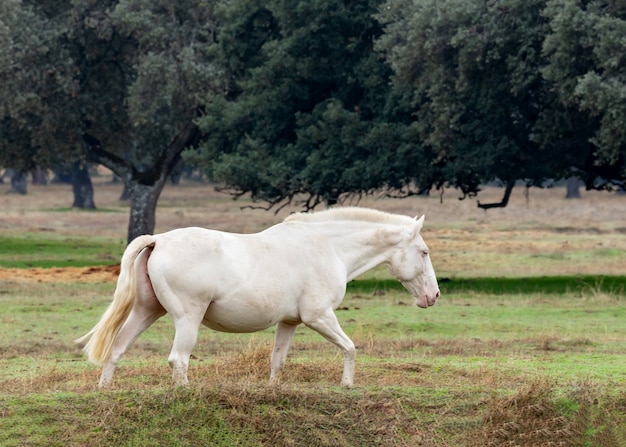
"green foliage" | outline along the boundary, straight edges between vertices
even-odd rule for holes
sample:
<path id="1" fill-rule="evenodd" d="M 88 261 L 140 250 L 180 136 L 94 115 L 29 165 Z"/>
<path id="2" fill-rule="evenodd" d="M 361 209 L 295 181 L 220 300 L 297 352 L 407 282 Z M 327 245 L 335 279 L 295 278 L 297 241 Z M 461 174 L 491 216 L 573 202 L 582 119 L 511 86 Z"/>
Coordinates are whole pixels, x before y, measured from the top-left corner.
<path id="1" fill-rule="evenodd" d="M 6 7 L 8 14 L 3 16 L 0 37 L 8 44 L 0 59 L 9 62 L 0 69 L 0 88 L 4 100 L 0 112 L 0 163 L 25 171 L 36 165 L 51 169 L 55 164 L 87 160 L 107 166 L 122 179 L 128 188 L 131 204 L 129 238 L 154 231 L 155 206 L 164 183 L 180 159 L 180 152 L 197 141 L 198 133 L 193 120 L 198 115 L 204 97 L 219 89 L 223 78 L 211 55 L 216 24 L 213 19 L 213 1 L 191 0 L 176 3 L 135 0 L 108 0 L 100 2 L 78 0 L 73 2 L 9 2 Z"/>
<path id="2" fill-rule="evenodd" d="M 13 152 L 9 154 L 7 146 L 0 153 L 5 162 L 37 163 L 48 167 L 62 155 L 79 150 L 84 133 L 100 141 L 101 147 L 132 162 L 146 165 L 155 160 L 163 149 L 180 130 L 180 126 L 194 118 L 202 96 L 219 84 L 221 77 L 207 52 L 213 42 L 215 24 L 212 19 L 212 2 L 202 0 L 179 2 L 174 7 L 168 2 L 146 2 L 139 0 L 93 2 L 85 0 L 71 3 L 48 2 L 32 4 L 17 2 L 5 2 L 0 38 L 5 42 L 0 59 L 6 61 L 1 72 L 5 94 L 0 115 L 5 119 L 6 131 L 28 133 Z M 25 147 L 33 147 L 30 154 L 21 152 Z M 8 144 L 17 137 L 4 140 Z"/>
<path id="3" fill-rule="evenodd" d="M 55 20 L 41 11 L 38 5 L 29 2 L 7 1 L 0 6 L 0 91 L 3 99 L 0 104 L 0 164 L 14 167 L 23 173 L 37 165 L 50 165 L 60 159 L 55 139 L 59 138 L 68 145 L 75 144 L 75 135 L 68 130 L 67 119 L 71 120 L 73 113 L 65 99 L 73 90 L 71 61 L 62 45 L 63 33 Z M 64 13 L 66 2 L 56 2 L 56 12 Z M 63 109 L 63 113 L 56 112 Z"/>
<path id="4" fill-rule="evenodd" d="M 203 164 L 214 179 L 221 181 L 235 194 L 251 193 L 254 199 L 266 200 L 272 205 L 298 198 L 304 200 L 307 207 L 313 207 L 321 202 L 334 204 L 342 194 L 368 192 L 385 184 L 403 184 L 408 171 L 415 176 L 415 166 L 410 166 L 417 154 L 403 160 L 396 151 L 402 146 L 402 125 L 381 120 L 381 115 L 398 113 L 398 97 L 388 97 L 389 69 L 373 50 L 373 41 L 382 31 L 373 16 L 379 1 L 330 5 L 326 2 L 299 2 L 296 6 L 273 2 L 262 4 L 252 2 L 230 2 L 219 11 L 224 25 L 219 34 L 220 56 L 230 77 L 230 86 L 225 98 L 209 98 L 206 113 L 198 122 L 208 137 L 200 152 L 188 155 L 188 159 Z M 403 155 L 411 155 L 406 149 Z"/>
<path id="5" fill-rule="evenodd" d="M 124 40 L 118 50 L 120 57 L 126 58 L 126 79 L 119 85 L 126 89 L 120 98 L 123 102 L 119 104 L 120 111 L 125 110 L 129 120 L 124 126 L 131 131 L 139 151 L 135 156 L 137 163 L 144 164 L 155 154 L 154 148 L 165 148 L 183 126 L 195 118 L 197 109 L 201 104 L 201 97 L 219 88 L 223 78 L 219 68 L 211 61 L 210 48 L 213 43 L 216 24 L 213 15 L 213 2 L 205 0 L 190 0 L 173 4 L 167 1 L 126 0 L 117 2 L 115 7 L 108 16 L 114 33 L 123 36 Z"/>
<path id="6" fill-rule="evenodd" d="M 379 49 L 385 53 L 394 71 L 396 85 L 411 95 L 416 113 L 416 136 L 432 149 L 432 161 L 437 167 L 436 184 L 452 183 L 467 194 L 476 194 L 480 185 L 497 179 L 507 182 L 519 179 L 531 179 L 538 184 L 546 177 L 555 175 L 558 167 L 546 161 L 532 137 L 532 128 L 538 117 L 547 91 L 540 78 L 541 48 L 547 25 L 540 15 L 542 1 L 469 2 L 452 0 L 443 2 L 407 0 L 403 2 L 389 2 L 381 9 L 380 20 L 386 23 L 385 32 L 378 42 Z M 416 11 L 412 14 L 403 14 L 408 10 Z"/>
<path id="7" fill-rule="evenodd" d="M 284 12 L 282 4 L 232 3 L 221 10 L 224 26 L 220 31 L 220 55 L 232 80 L 225 98 L 212 98 L 200 125 L 209 137 L 199 153 L 189 156 L 236 195 L 251 193 L 253 198 L 267 201 L 271 205 L 301 199 L 308 208 L 323 202 L 331 205 L 347 193 L 364 194 L 385 186 L 401 195 L 433 186 L 453 185 L 474 196 L 485 182 L 500 181 L 507 185 L 503 207 L 516 179 L 540 187 L 546 179 L 579 174 L 591 188 L 622 182 L 623 116 L 621 52 L 617 48 L 622 25 L 618 6 L 603 8 L 604 2 L 593 2 L 586 10 L 573 2 L 508 0 L 503 2 L 408 0 L 351 8 L 310 2 Z M 371 13 L 378 8 L 377 23 L 371 20 Z M 379 58 L 383 54 L 394 76 Z M 592 37 L 600 32 L 604 36 L 598 43 Z M 246 15 L 234 14 L 245 5 Z"/>
<path id="8" fill-rule="evenodd" d="M 372 0 L 348 3 L 308 2 L 186 0 L 180 2 L 129 0 L 40 2 L 11 0 L 0 5 L 0 91 L 0 162 L 23 170 L 87 156 L 114 169 L 131 187 L 132 210 L 142 207 L 152 214 L 162 183 L 185 147 L 196 146 L 201 128 L 203 144 L 187 154 L 187 161 L 198 165 L 235 195 L 249 194 L 272 205 L 300 200 L 308 207 L 334 203 L 349 194 L 364 194 L 383 188 L 401 195 L 447 185 L 459 187 L 465 195 L 475 195 L 485 182 L 498 181 L 507 185 L 506 198 L 517 179 L 536 186 L 548 179 L 578 174 L 591 189 L 624 184 L 626 131 L 626 77 L 623 44 L 626 13 L 622 4 L 613 0 L 506 0 L 494 2 L 455 0 Z M 148 201 L 144 186 L 155 186 Z"/>
<path id="9" fill-rule="evenodd" d="M 541 185 L 545 179 L 569 175 L 573 171 L 585 179 L 587 186 L 600 188 L 623 181 L 624 122 L 626 118 L 623 97 L 624 74 L 623 52 L 618 49 L 623 30 L 623 10 L 609 2 L 536 1 L 507 0 L 500 2 L 408 0 L 384 3 L 379 16 L 386 30 L 377 42 L 393 69 L 396 86 L 411 95 L 417 119 L 414 125 L 418 138 L 432 149 L 436 184 L 451 183 L 470 195 L 477 193 L 481 184 L 498 179 L 511 185 L 516 180 L 524 180 L 531 185 Z"/>
<path id="10" fill-rule="evenodd" d="M 614 177 L 620 179 L 626 172 L 624 148 L 626 144 L 626 100 L 626 62 L 623 50 L 623 37 L 626 32 L 626 10 L 621 3 L 608 0 L 573 2 L 556 0 L 549 3 L 545 10 L 546 16 L 550 19 L 551 33 L 546 37 L 544 49 L 550 61 L 544 70 L 546 77 L 553 82 L 560 95 L 561 101 L 571 110 L 580 113 L 594 124 L 587 132 L 589 141 L 595 149 L 595 164 L 603 169 L 587 169 L 589 178 L 595 174 L 603 175 L 610 180 Z"/>

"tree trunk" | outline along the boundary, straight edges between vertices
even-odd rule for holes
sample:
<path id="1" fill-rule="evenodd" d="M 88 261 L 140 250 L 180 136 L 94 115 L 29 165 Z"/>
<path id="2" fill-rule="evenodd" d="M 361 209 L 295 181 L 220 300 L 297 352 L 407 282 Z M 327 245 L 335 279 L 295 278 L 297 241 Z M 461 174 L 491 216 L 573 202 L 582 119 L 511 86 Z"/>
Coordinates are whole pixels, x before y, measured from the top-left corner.
<path id="1" fill-rule="evenodd" d="M 16 170 L 12 170 L 11 181 L 11 188 L 10 192 L 13 192 L 25 195 L 27 194 L 27 181 L 26 174 L 20 172 Z"/>
<path id="2" fill-rule="evenodd" d="M 48 182 L 46 169 L 45 170 L 40 167 L 38 167 L 32 172 L 33 184 L 40 185 L 47 185 Z"/>
<path id="3" fill-rule="evenodd" d="M 567 179 L 566 190 L 566 199 L 572 199 L 577 198 L 575 199 L 581 198 L 580 190 L 581 182 L 578 177 L 572 176 Z"/>
<path id="4" fill-rule="evenodd" d="M 123 190 L 118 200 L 122 201 L 126 201 L 130 200 L 130 196 L 129 189 L 126 183 L 125 182 Z"/>
<path id="5" fill-rule="evenodd" d="M 79 161 L 72 164 L 72 176 L 71 174 L 74 197 L 74 202 L 72 206 L 76 208 L 87 209 L 94 209 L 96 208 L 95 204 L 93 187 L 87 165 Z"/>
<path id="6" fill-rule="evenodd" d="M 477 206 L 485 210 L 492 208 L 505 208 L 508 204 L 510 197 L 512 191 L 515 185 L 515 179 L 510 179 L 506 181 L 505 191 L 502 200 L 499 202 L 493 203 L 481 204 L 479 200 L 477 203 Z"/>
<path id="7" fill-rule="evenodd" d="M 162 179 L 151 185 L 140 184 L 136 182 L 128 185 L 129 196 L 130 200 L 130 215 L 127 240 L 130 242 L 139 236 L 146 234 L 153 234 L 156 222 L 156 210 L 158 199 L 166 181 Z"/>

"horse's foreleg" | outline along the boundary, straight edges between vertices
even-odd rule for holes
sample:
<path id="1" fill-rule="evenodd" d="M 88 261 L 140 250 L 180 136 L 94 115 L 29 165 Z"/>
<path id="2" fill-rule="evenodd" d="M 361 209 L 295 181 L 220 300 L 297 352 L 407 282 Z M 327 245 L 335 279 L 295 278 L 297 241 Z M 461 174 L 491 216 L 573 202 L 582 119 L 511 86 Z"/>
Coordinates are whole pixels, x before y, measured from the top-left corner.
<path id="1" fill-rule="evenodd" d="M 187 374 L 190 356 L 197 340 L 199 328 L 203 317 L 203 313 L 199 313 L 197 317 L 188 316 L 184 318 L 175 319 L 174 323 L 176 332 L 172 349 L 168 361 L 172 369 L 172 378 L 175 386 L 184 386 L 188 385 L 188 379 Z"/>
<path id="2" fill-rule="evenodd" d="M 276 328 L 275 338 L 273 350 L 271 358 L 271 367 L 270 382 L 275 384 L 278 380 L 278 377 L 281 370 L 284 365 L 289 347 L 298 324 L 291 324 L 283 322 L 279 322 Z"/>
<path id="3" fill-rule="evenodd" d="M 313 321 L 304 321 L 305 324 L 319 333 L 328 340 L 340 348 L 344 355 L 344 367 L 341 385 L 348 386 L 352 386 L 354 376 L 356 352 L 355 346 L 351 339 L 346 335 L 340 326 L 338 321 L 333 311 L 330 309 Z"/>

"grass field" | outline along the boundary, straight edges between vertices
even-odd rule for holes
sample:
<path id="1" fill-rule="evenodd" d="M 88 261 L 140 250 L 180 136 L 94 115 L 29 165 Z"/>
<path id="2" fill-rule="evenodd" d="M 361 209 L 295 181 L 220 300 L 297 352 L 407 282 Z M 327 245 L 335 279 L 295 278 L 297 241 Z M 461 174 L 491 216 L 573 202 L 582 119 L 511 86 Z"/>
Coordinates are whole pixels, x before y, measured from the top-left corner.
<path id="1" fill-rule="evenodd" d="M 29 197 L 0 196 L 5 213 L 0 219 L 0 446 L 260 446 L 501 446 L 626 446 L 626 369 L 625 224 L 626 198 L 594 194 L 578 202 L 564 201 L 560 190 L 533 192 L 528 203 L 517 195 L 506 210 L 474 211 L 475 204 L 449 197 L 440 204 L 437 197 L 399 200 L 368 199 L 362 204 L 405 214 L 427 213 L 424 237 L 431 249 L 443 296 L 435 307 L 424 311 L 410 306 L 411 298 L 379 268 L 349 285 L 348 294 L 337 314 L 345 330 L 357 344 L 356 387 L 348 390 L 338 386 L 343 361 L 335 348 L 309 329 L 298 329 L 280 386 L 268 386 L 272 330 L 250 335 L 234 335 L 202 330 L 190 369 L 190 388 L 172 389 L 167 359 L 173 336 L 171 320 L 166 316 L 143 334 L 120 364 L 111 391 L 96 391 L 99 369 L 87 363 L 71 340 L 89 330 L 109 304 L 114 286 L 115 268 L 99 268 L 116 263 L 124 246 L 126 206 L 117 202 L 118 187 L 102 183 L 95 191 L 99 212 L 80 212 L 66 209 L 72 194 L 68 187 L 33 188 Z M 208 186 L 189 186 L 165 189 L 158 217 L 159 232 L 178 226 L 199 225 L 244 232 L 259 230 L 283 217 L 257 210 L 239 210 L 241 204 L 215 194 Z"/>

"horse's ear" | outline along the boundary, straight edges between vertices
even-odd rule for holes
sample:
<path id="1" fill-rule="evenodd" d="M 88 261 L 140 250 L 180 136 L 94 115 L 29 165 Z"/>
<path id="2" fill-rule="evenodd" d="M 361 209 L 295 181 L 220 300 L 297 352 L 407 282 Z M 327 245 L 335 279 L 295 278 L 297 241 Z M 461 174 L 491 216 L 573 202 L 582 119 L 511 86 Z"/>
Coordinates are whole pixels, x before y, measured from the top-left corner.
<path id="1" fill-rule="evenodd" d="M 418 231 L 419 232 L 423 226 L 425 218 L 425 216 L 423 215 L 418 219 L 417 215 L 414 219 L 415 221 L 416 231 Z"/>

